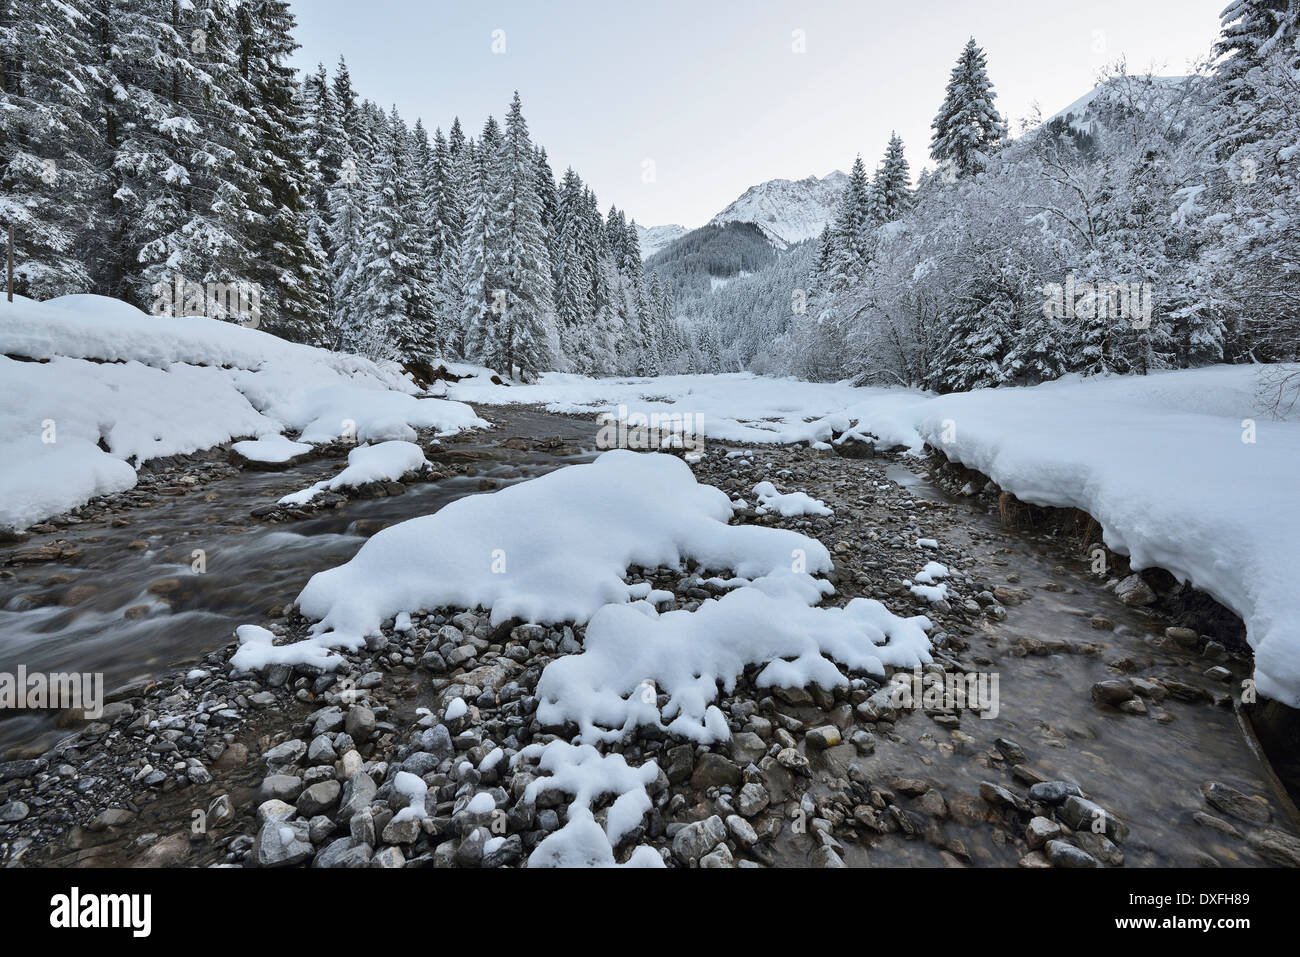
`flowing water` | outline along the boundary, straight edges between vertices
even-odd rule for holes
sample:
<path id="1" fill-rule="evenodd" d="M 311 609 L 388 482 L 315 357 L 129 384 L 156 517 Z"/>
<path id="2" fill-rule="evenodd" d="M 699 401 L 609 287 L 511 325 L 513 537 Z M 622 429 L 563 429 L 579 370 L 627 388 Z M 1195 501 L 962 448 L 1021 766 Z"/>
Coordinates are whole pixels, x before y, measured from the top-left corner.
<path id="1" fill-rule="evenodd" d="M 348 561 L 377 528 L 436 511 L 459 498 L 489 490 L 480 486 L 486 478 L 497 489 L 594 456 L 594 426 L 577 419 L 546 415 L 517 407 L 489 411 L 498 428 L 443 442 L 443 449 L 471 462 L 470 473 L 408 487 L 405 495 L 349 501 L 343 509 L 321 511 L 297 522 L 269 524 L 250 518 L 250 511 L 340 471 L 339 460 L 315 460 L 282 472 L 244 471 L 183 496 L 124 512 L 127 527 L 111 528 L 106 520 L 90 521 L 31 538 L 24 549 L 58 538 L 80 553 L 71 561 L 17 567 L 13 578 L 0 578 L 0 672 L 13 674 L 21 664 L 28 674 L 58 672 L 103 673 L 105 691 L 165 674 L 231 642 L 237 625 L 261 622 L 270 610 L 292 602 L 312 574 Z M 15 746 L 39 750 L 58 735 L 50 712 L 19 710 L 0 721 L 0 756 Z M 504 443 L 515 436 L 537 439 L 558 436 L 566 445 L 561 454 L 539 449 L 515 449 Z M 193 572 L 194 550 L 204 551 L 205 571 Z"/>

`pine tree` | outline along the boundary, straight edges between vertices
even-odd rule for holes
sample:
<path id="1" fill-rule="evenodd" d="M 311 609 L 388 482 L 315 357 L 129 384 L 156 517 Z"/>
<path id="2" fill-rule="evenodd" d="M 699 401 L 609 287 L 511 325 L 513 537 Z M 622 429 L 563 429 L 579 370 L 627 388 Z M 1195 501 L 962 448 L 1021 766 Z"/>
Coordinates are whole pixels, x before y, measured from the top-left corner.
<path id="1" fill-rule="evenodd" d="M 931 145 L 931 155 L 939 163 L 950 163 L 959 176 L 979 170 L 1008 134 L 1005 123 L 995 108 L 993 86 L 988 77 L 984 54 L 971 37 L 963 50 L 950 76 L 944 102 L 932 125 L 934 132 Z"/>
<path id="2" fill-rule="evenodd" d="M 913 201 L 911 183 L 910 168 L 904 154 L 903 142 L 896 134 L 892 134 L 881 166 L 877 175 L 880 217 L 883 222 L 892 222 L 907 214 L 912 209 Z"/>
<path id="3" fill-rule="evenodd" d="M 871 213 L 870 187 L 862 158 L 858 156 L 853 164 L 848 182 L 843 191 L 831 229 L 831 241 L 830 269 L 825 273 L 821 284 L 827 291 L 835 293 L 861 280 L 870 261 L 873 244 L 874 224 Z"/>
<path id="4" fill-rule="evenodd" d="M 104 227 L 100 201 L 103 197 L 104 176 L 97 166 L 105 147 L 96 116 L 102 91 L 102 76 L 95 66 L 97 52 L 92 41 L 99 31 L 96 12 L 86 0 L 70 0 L 57 4 L 25 0 L 5 0 L 0 3 L 0 231 L 11 224 L 15 229 L 15 286 L 19 293 L 41 299 L 89 289 L 93 279 L 89 268 L 97 230 Z"/>
<path id="5" fill-rule="evenodd" d="M 504 350 L 503 309 L 503 257 L 498 227 L 505 189 L 500 128 L 495 119 L 489 115 L 477 144 L 466 144 L 463 154 L 473 159 L 472 179 L 466 186 L 471 197 L 467 210 L 461 250 L 462 273 L 460 303 L 463 350 L 466 357 L 509 374 Z"/>
<path id="6" fill-rule="evenodd" d="M 554 321 L 551 268 L 543 219 L 543 203 L 538 191 L 538 167 L 517 91 L 507 116 L 501 155 L 505 205 L 502 227 L 504 259 L 502 271 L 506 296 L 500 347 L 509 373 L 518 365 L 521 378 L 527 381 L 537 376 L 552 360 Z"/>
<path id="7" fill-rule="evenodd" d="M 295 21 L 285 0 L 247 0 L 238 8 L 239 38 L 240 106 L 249 114 L 256 145 L 247 162 L 260 186 L 254 210 L 257 220 L 246 239 L 249 248 L 257 250 L 247 271 L 263 291 L 263 328 L 289 340 L 318 344 L 326 341 L 326 262 L 323 247 L 310 236 L 311 209 L 308 204 L 309 181 L 306 160 L 307 142 L 294 71 L 285 63 L 297 45 L 291 37 Z"/>

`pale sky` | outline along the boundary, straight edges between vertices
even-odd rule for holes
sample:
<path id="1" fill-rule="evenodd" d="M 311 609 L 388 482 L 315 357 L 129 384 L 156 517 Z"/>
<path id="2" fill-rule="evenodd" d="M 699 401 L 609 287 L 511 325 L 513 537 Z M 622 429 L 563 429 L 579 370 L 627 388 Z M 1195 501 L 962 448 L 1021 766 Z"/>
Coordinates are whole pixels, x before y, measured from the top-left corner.
<path id="1" fill-rule="evenodd" d="M 633 3 L 624 0 L 294 0 L 301 69 L 323 61 L 332 72 L 340 54 L 346 56 L 358 94 L 445 131 L 456 114 L 475 136 L 489 112 L 500 118 L 518 88 L 535 141 L 546 147 L 557 177 L 570 164 L 594 188 L 604 210 L 615 203 L 643 225 L 701 225 L 750 186 L 775 177 L 796 179 L 848 168 L 859 151 L 873 169 L 894 129 L 902 136 L 914 174 L 927 164 L 931 122 L 940 105 L 951 68 L 969 35 L 984 48 L 999 107 L 1013 124 L 1039 104 L 1048 117 L 1090 90 L 1101 69 L 1125 55 L 1131 72 L 1186 73 L 1190 61 L 1209 54 L 1226 0 L 899 0 L 661 0 Z"/>

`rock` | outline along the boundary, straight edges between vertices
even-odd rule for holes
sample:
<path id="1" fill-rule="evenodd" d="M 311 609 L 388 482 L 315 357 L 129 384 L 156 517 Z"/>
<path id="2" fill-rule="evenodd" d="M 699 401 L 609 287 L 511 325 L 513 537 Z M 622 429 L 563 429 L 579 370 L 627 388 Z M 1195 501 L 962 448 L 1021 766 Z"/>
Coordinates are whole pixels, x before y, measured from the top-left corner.
<path id="1" fill-rule="evenodd" d="M 1064 802 L 1057 814 L 1065 825 L 1076 831 L 1093 831 L 1106 834 L 1117 842 L 1122 842 L 1128 834 L 1128 827 L 1114 815 L 1095 803 L 1076 795 L 1070 795 Z"/>
<path id="2" fill-rule="evenodd" d="M 1063 868 L 1094 868 L 1099 866 L 1098 861 L 1087 853 L 1063 840 L 1049 840 L 1045 846 L 1046 854 L 1053 866 Z"/>
<path id="3" fill-rule="evenodd" d="M 0 823 L 15 823 L 23 820 L 30 814 L 30 809 L 28 805 L 21 801 L 11 801 L 0 806 Z"/>
<path id="4" fill-rule="evenodd" d="M 263 824 L 275 821 L 291 820 L 297 813 L 293 806 L 279 799 L 270 799 L 261 803 L 256 812 L 258 823 Z"/>
<path id="5" fill-rule="evenodd" d="M 1090 692 L 1092 700 L 1102 704 L 1115 706 L 1134 697 L 1135 693 L 1132 681 L 1126 677 L 1097 682 L 1093 685 Z"/>
<path id="6" fill-rule="evenodd" d="M 369 707 L 354 705 L 348 710 L 344 726 L 346 733 L 352 737 L 356 742 L 363 744 L 369 742 L 376 729 L 376 720 L 374 712 Z"/>
<path id="7" fill-rule="evenodd" d="M 680 745 L 667 750 L 667 765 L 665 772 L 670 784 L 680 784 L 690 779 L 694 769 L 694 748 L 689 745 Z"/>
<path id="8" fill-rule="evenodd" d="M 788 688 L 775 688 L 772 692 L 777 699 L 793 707 L 811 707 L 814 703 L 813 696 L 808 689 L 801 687 L 792 687 Z"/>
<path id="9" fill-rule="evenodd" d="M 743 817 L 733 814 L 726 818 L 727 829 L 733 840 L 743 847 L 750 847 L 757 843 L 758 837 L 754 827 Z"/>
<path id="10" fill-rule="evenodd" d="M 810 761 L 793 747 L 788 747 L 781 750 L 776 757 L 777 762 L 786 769 L 795 772 L 806 772 Z"/>
<path id="11" fill-rule="evenodd" d="M 392 869 L 400 869 L 405 867 L 406 861 L 402 851 L 396 847 L 387 847 L 374 854 L 368 865 L 373 868 Z"/>
<path id="12" fill-rule="evenodd" d="M 422 828 L 420 819 L 413 817 L 407 817 L 402 819 L 394 818 L 383 828 L 382 839 L 385 843 L 394 844 L 412 844 L 419 838 Z"/>
<path id="13" fill-rule="evenodd" d="M 309 818 L 328 812 L 333 809 L 338 802 L 342 788 L 338 781 L 332 779 L 317 783 L 305 789 L 297 799 L 296 806 L 298 813 L 304 817 Z"/>
<path id="14" fill-rule="evenodd" d="M 312 764 L 331 764 L 338 758 L 331 740 L 327 735 L 319 735 L 313 739 L 307 751 L 307 759 Z"/>
<path id="15" fill-rule="evenodd" d="M 674 837 L 672 843 L 672 853 L 681 864 L 689 864 L 700 860 L 726 839 L 727 831 L 724 821 L 720 816 L 714 815 L 705 820 L 689 824 L 680 829 Z"/>
<path id="16" fill-rule="evenodd" d="M 876 746 L 876 740 L 875 735 L 869 732 L 858 730 L 851 735 L 850 740 L 860 754 L 869 754 L 874 753 Z"/>
<path id="17" fill-rule="evenodd" d="M 1010 808 L 1020 813 L 1029 813 L 1029 808 L 1026 801 L 1006 788 L 991 782 L 980 782 L 979 791 L 981 798 L 993 806 Z"/>
<path id="18" fill-rule="evenodd" d="M 296 821 L 270 820 L 261 826 L 250 855 L 258 867 L 282 867 L 296 865 L 308 859 L 313 854 L 313 847 L 309 839 L 309 827 L 306 821 Z"/>
<path id="19" fill-rule="evenodd" d="M 1043 847 L 1048 841 L 1057 839 L 1062 834 L 1062 828 L 1056 822 L 1044 817 L 1036 816 L 1030 821 L 1026 831 L 1027 844 L 1032 851 Z"/>
<path id="20" fill-rule="evenodd" d="M 130 865 L 135 868 L 160 868 L 179 866 L 192 853 L 188 834 L 173 834 L 160 839 L 149 847 Z"/>
<path id="21" fill-rule="evenodd" d="M 811 866 L 815 868 L 826 868 L 837 869 L 847 867 L 843 861 L 832 847 L 824 845 L 812 852 Z"/>
<path id="22" fill-rule="evenodd" d="M 1198 811 L 1193 814 L 1193 818 L 1198 824 L 1218 831 L 1232 837 L 1240 839 L 1242 835 L 1240 830 L 1231 823 L 1206 812 Z"/>
<path id="23" fill-rule="evenodd" d="M 750 731 L 744 731 L 734 734 L 732 742 L 731 755 L 736 764 L 742 767 L 760 760 L 766 753 L 768 749 L 766 744 L 758 734 Z"/>
<path id="24" fill-rule="evenodd" d="M 494 868 L 513 864 L 521 859 L 523 850 L 521 837 L 517 834 L 511 834 L 496 844 L 490 851 L 485 849 L 481 864 L 482 868 Z"/>
<path id="25" fill-rule="evenodd" d="M 1221 682 L 1229 682 L 1232 678 L 1232 671 L 1222 666 L 1216 665 L 1209 668 L 1203 672 L 1203 676 L 1211 680 Z"/>
<path id="26" fill-rule="evenodd" d="M 272 774 L 263 779 L 260 790 L 260 797 L 262 801 L 276 799 L 288 802 L 296 801 L 303 789 L 303 782 L 300 777 L 282 774 Z"/>
<path id="27" fill-rule="evenodd" d="M 98 832 L 109 828 L 123 826 L 135 818 L 135 813 L 125 808 L 107 808 L 99 813 L 87 826 L 87 830 Z M 208 814 L 209 824 L 213 824 L 213 814 L 210 806 Z"/>
<path id="28" fill-rule="evenodd" d="M 720 844 L 715 850 L 699 859 L 699 867 L 703 869 L 713 869 L 734 868 L 735 864 L 729 847 L 725 844 Z"/>
<path id="29" fill-rule="evenodd" d="M 29 778 L 46 771 L 49 763 L 44 759 L 36 758 L 0 763 L 0 784 L 12 780 Z"/>
<path id="30" fill-rule="evenodd" d="M 1249 796 L 1240 791 L 1225 784 L 1211 781 L 1204 784 L 1201 789 L 1204 798 L 1211 806 L 1226 814 L 1255 825 L 1266 825 L 1271 819 L 1271 812 L 1265 801 L 1260 798 Z"/>
<path id="31" fill-rule="evenodd" d="M 1002 736 L 994 741 L 994 745 L 998 750 L 1007 760 L 1013 764 L 1021 764 L 1027 760 L 1026 755 L 1022 747 L 1015 742 Z"/>
<path id="32" fill-rule="evenodd" d="M 1287 867 L 1300 867 L 1300 838 L 1273 828 L 1265 828 L 1248 834 L 1248 843 L 1263 857 L 1275 864 Z"/>
<path id="33" fill-rule="evenodd" d="M 758 782 L 749 782 L 742 787 L 739 793 L 737 801 L 737 808 L 742 816 L 749 818 L 755 817 L 769 806 L 770 800 L 767 790 Z"/>
<path id="34" fill-rule="evenodd" d="M 725 786 L 738 787 L 742 780 L 741 768 L 723 755 L 713 752 L 707 752 L 700 756 L 690 780 L 693 787 L 701 790 L 717 786 Z"/>
<path id="35" fill-rule="evenodd" d="M 949 812 L 946 800 L 937 789 L 930 788 L 917 798 L 914 807 L 920 812 L 935 818 L 943 819 L 948 817 Z"/>
<path id="36" fill-rule="evenodd" d="M 1156 601 L 1156 595 L 1149 585 L 1137 574 L 1132 574 L 1120 581 L 1115 588 L 1115 595 L 1122 603 L 1130 607 L 1150 605 Z"/>
<path id="37" fill-rule="evenodd" d="M 1056 806 L 1062 803 L 1070 796 L 1082 796 L 1082 792 L 1076 785 L 1062 781 L 1046 781 L 1031 785 L 1028 792 L 1030 799 L 1034 802 Z"/>
<path id="38" fill-rule="evenodd" d="M 269 768 L 273 770 L 298 764 L 308 752 L 308 745 L 300 739 L 291 739 L 266 751 L 263 756 Z"/>
<path id="39" fill-rule="evenodd" d="M 1034 850 L 1019 859 L 1019 865 L 1021 868 L 1032 869 L 1046 869 L 1052 866 L 1050 861 L 1041 850 Z"/>
<path id="40" fill-rule="evenodd" d="M 350 838 L 342 837 L 331 842 L 317 854 L 312 864 L 312 868 L 321 869 L 351 868 L 364 867 L 369 864 L 372 853 L 371 846 L 354 843 Z"/>
<path id="41" fill-rule="evenodd" d="M 1193 647 L 1199 642 L 1199 635 L 1197 631 L 1193 629 L 1185 627 L 1175 627 L 1171 626 L 1166 628 L 1164 632 L 1165 637 L 1184 647 Z"/>
<path id="42" fill-rule="evenodd" d="M 345 782 L 342 791 L 338 815 L 340 820 L 349 819 L 358 812 L 369 807 L 377 792 L 377 788 L 372 778 L 363 771 L 357 771 Z"/>
<path id="43" fill-rule="evenodd" d="M 825 725 L 808 731 L 805 736 L 805 741 L 808 746 L 818 750 L 825 750 L 837 745 L 842 741 L 839 729 L 833 725 Z"/>

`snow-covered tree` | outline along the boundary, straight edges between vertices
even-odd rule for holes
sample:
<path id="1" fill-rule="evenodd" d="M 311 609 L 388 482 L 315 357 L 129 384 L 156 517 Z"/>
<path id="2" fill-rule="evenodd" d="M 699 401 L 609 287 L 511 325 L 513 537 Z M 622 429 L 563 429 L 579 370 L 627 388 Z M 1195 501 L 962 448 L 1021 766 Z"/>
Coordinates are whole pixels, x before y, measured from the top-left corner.
<path id="1" fill-rule="evenodd" d="M 941 164 L 951 164 L 958 175 L 964 175 L 980 168 L 1006 137 L 1007 131 L 1005 123 L 995 107 L 993 86 L 988 76 L 984 53 L 972 37 L 966 45 L 951 73 L 944 101 L 932 124 L 931 156 Z"/>

